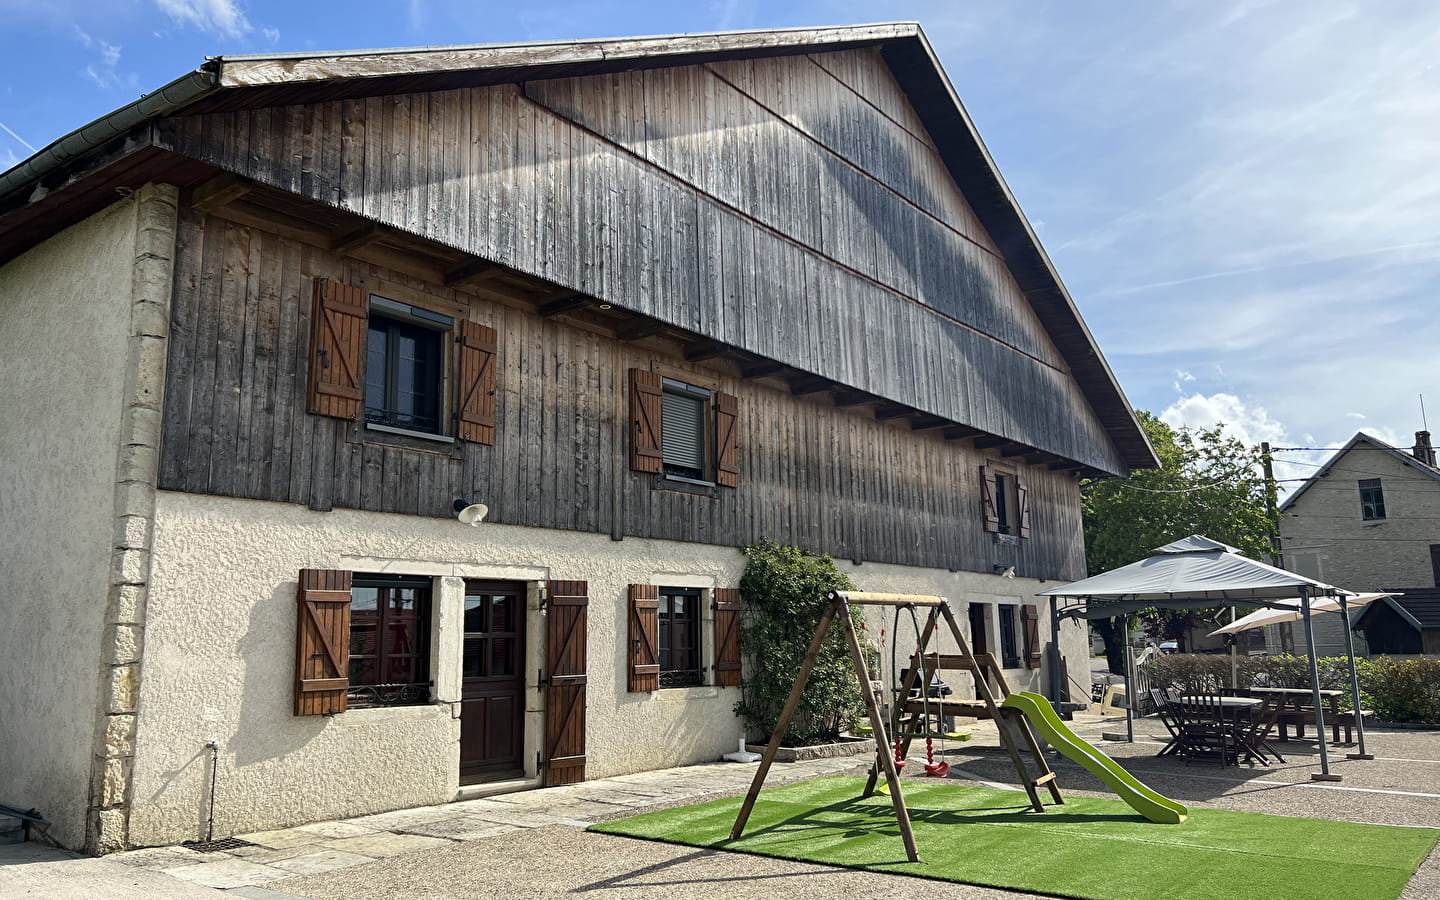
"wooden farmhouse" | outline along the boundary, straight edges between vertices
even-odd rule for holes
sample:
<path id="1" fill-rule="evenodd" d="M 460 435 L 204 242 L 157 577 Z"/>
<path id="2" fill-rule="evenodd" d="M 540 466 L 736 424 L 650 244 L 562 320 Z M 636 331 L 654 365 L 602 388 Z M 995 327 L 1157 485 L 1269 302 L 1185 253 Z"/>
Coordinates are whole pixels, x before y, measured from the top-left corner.
<path id="1" fill-rule="evenodd" d="M 736 639 L 744 545 L 767 539 L 832 555 L 863 590 L 946 595 L 1016 688 L 1045 688 L 1054 646 L 1083 673 L 1087 639 L 1078 625 L 1055 634 L 1034 592 L 1085 575 L 1077 479 L 1155 465 L 1154 455 L 1088 330 L 993 163 L 918 25 L 893 25 L 594 41 L 218 58 L 61 139 L 0 177 L 0 505 L 11 528 L 0 558 L 16 589 L 0 609 L 0 802 L 41 810 L 57 843 L 98 852 L 198 838 L 231 834 L 714 759 L 736 747 L 744 661 Z"/>

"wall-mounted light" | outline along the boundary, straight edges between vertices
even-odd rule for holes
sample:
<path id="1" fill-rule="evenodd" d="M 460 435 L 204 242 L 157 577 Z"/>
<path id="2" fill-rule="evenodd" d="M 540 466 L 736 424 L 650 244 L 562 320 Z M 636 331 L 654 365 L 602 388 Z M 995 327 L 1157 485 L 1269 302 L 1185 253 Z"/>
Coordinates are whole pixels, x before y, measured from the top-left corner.
<path id="1" fill-rule="evenodd" d="M 612 308 L 612 305 L 607 303 L 601 303 L 597 305 L 597 309 L 604 310 L 608 310 Z"/>
<path id="2" fill-rule="evenodd" d="M 469 504 L 465 499 L 456 498 L 453 504 L 453 508 L 457 515 L 457 519 L 463 524 L 474 526 L 480 523 L 488 513 L 488 506 L 482 503 Z"/>
<path id="3" fill-rule="evenodd" d="M 992 567 L 993 573 L 1008 579 L 1013 579 L 1015 575 L 1015 565 L 1008 566 L 997 564 Z"/>

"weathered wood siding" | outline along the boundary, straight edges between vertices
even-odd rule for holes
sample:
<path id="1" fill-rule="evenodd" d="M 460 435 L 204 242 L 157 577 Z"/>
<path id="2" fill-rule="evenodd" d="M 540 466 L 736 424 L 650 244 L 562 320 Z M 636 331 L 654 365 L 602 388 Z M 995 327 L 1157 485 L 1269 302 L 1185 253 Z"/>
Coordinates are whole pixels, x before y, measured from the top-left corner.
<path id="1" fill-rule="evenodd" d="M 849 51 L 244 111 L 205 114 L 162 122 L 162 142 L 191 157 L 424 236 L 772 359 L 1107 471 L 1126 472 L 1122 459 L 945 168 L 877 51 Z"/>
<path id="2" fill-rule="evenodd" d="M 684 362 L 675 344 L 626 344 L 570 323 L 438 286 L 192 211 L 181 215 L 159 486 L 165 489 L 388 512 L 450 517 L 456 496 L 490 504 L 490 522 L 735 545 L 767 538 L 849 558 L 989 572 L 994 564 L 1016 564 L 1022 575 L 1075 579 L 1084 576 L 1077 486 L 1071 476 L 1039 465 L 1021 469 L 1030 486 L 1032 537 L 1022 541 L 983 533 L 978 470 L 987 456 L 969 445 L 830 405 Z M 495 444 L 413 449 L 342 420 L 307 414 L 304 403 L 313 278 L 331 278 L 494 327 L 498 334 Z M 707 496 L 656 488 L 656 476 L 630 471 L 625 434 L 628 421 L 628 369 L 658 362 L 671 373 L 739 396 L 739 486 Z"/>

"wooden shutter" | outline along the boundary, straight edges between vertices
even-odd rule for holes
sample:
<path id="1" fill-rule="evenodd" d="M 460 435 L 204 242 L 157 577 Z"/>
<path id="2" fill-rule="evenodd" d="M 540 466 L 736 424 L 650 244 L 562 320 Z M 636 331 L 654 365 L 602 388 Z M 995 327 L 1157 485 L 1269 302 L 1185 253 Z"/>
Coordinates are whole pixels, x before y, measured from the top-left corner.
<path id="1" fill-rule="evenodd" d="M 716 437 L 717 483 L 724 486 L 737 487 L 739 471 L 737 459 L 736 436 L 738 413 L 738 399 L 733 395 L 716 391 L 714 398 Z"/>
<path id="2" fill-rule="evenodd" d="M 661 377 L 658 373 L 633 367 L 630 371 L 630 412 L 632 423 L 630 431 L 630 465 L 633 470 L 656 473 L 662 471 L 663 461 L 661 446 L 661 408 L 662 398 Z"/>
<path id="3" fill-rule="evenodd" d="M 497 345 L 496 332 L 493 328 L 461 319 L 457 335 L 456 390 L 455 406 L 458 418 L 457 435 L 463 440 L 486 444 L 494 444 L 496 372 L 495 360 Z"/>
<path id="4" fill-rule="evenodd" d="M 364 379 L 363 372 L 367 335 L 367 296 L 365 290 L 326 279 L 315 281 L 314 305 L 311 326 L 311 346 L 307 409 L 310 413 L 348 419 L 360 415 L 364 397 Z"/>
<path id="5" fill-rule="evenodd" d="M 740 614 L 740 592 L 736 589 L 717 589 L 713 592 L 715 616 L 715 668 L 717 685 L 725 686 L 739 686 L 741 681 Z"/>
<path id="6" fill-rule="evenodd" d="M 1028 500 L 1028 488 L 1025 482 L 1017 477 L 1016 482 L 1018 532 L 1019 537 L 1024 538 L 1030 537 L 1030 510 Z"/>
<path id="7" fill-rule="evenodd" d="M 546 616 L 546 663 L 544 697 L 543 786 L 553 786 L 581 782 L 585 777 L 585 757 L 588 583 L 583 581 L 549 581 L 547 589 Z"/>
<path id="8" fill-rule="evenodd" d="M 996 476 L 993 468 L 983 464 L 980 468 L 980 481 L 982 497 L 982 511 L 985 531 L 998 533 L 1000 529 L 1000 522 L 996 500 L 997 490 Z"/>
<path id="9" fill-rule="evenodd" d="M 299 572 L 297 599 L 297 617 L 295 715 L 326 715 L 345 711 L 348 686 L 350 627 L 351 573 L 347 571 L 304 569 Z"/>
<path id="10" fill-rule="evenodd" d="M 629 617 L 628 690 L 632 692 L 643 691 L 655 691 L 659 689 L 658 634 L 658 587 L 652 585 L 630 584 L 629 589 Z"/>
<path id="11" fill-rule="evenodd" d="M 1042 657 L 1038 623 L 1038 613 L 1036 605 L 1028 604 L 1022 606 L 1021 616 L 1023 624 L 1024 648 L 1025 659 L 1029 669 L 1040 669 Z"/>

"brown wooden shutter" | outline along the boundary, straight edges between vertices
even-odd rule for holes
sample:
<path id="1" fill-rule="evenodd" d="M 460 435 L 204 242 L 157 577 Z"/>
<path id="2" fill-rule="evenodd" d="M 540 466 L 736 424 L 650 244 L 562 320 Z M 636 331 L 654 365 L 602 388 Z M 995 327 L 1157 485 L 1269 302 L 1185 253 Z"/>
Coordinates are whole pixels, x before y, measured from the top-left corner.
<path id="1" fill-rule="evenodd" d="M 658 634 L 658 587 L 653 585 L 631 584 L 629 588 L 629 617 L 628 690 L 632 692 L 643 691 L 655 691 L 659 689 Z"/>
<path id="2" fill-rule="evenodd" d="M 980 468 L 980 481 L 982 497 L 982 511 L 985 531 L 998 533 L 1000 529 L 1000 522 L 996 500 L 997 490 L 996 476 L 993 468 L 983 464 Z"/>
<path id="3" fill-rule="evenodd" d="M 358 417 L 364 398 L 364 364 L 367 334 L 367 296 L 365 290 L 326 279 L 317 279 L 311 327 L 311 349 L 307 408 L 310 413 L 348 419 Z"/>
<path id="4" fill-rule="evenodd" d="M 326 715 L 345 711 L 348 684 L 350 629 L 351 573 L 347 571 L 304 569 L 299 572 L 297 599 L 297 618 L 295 716 Z"/>
<path id="5" fill-rule="evenodd" d="M 1028 668 L 1033 669 L 1040 669 L 1042 657 L 1038 623 L 1038 613 L 1036 605 L 1027 604 L 1022 606 L 1021 615 L 1023 624 L 1024 650 Z"/>
<path id="6" fill-rule="evenodd" d="M 716 436 L 717 484 L 735 488 L 738 484 L 738 469 L 736 437 L 738 414 L 738 399 L 733 395 L 716 391 L 714 398 Z"/>
<path id="7" fill-rule="evenodd" d="M 716 683 L 722 686 L 739 686 L 741 682 L 740 613 L 741 600 L 739 589 L 714 589 L 715 631 L 715 661 Z"/>
<path id="8" fill-rule="evenodd" d="M 550 786 L 577 783 L 585 779 L 585 757 L 588 583 L 584 581 L 549 581 L 547 589 L 546 614 L 546 663 L 544 699 L 543 785 Z"/>
<path id="9" fill-rule="evenodd" d="M 460 320 L 457 338 L 456 387 L 455 406 L 458 418 L 457 436 L 466 441 L 487 444 L 494 444 L 497 334 L 493 328 L 465 320 Z"/>
<path id="10" fill-rule="evenodd" d="M 1019 525 L 1018 530 L 1019 537 L 1024 538 L 1030 537 L 1030 510 L 1028 500 L 1028 488 L 1025 482 L 1017 477 L 1016 482 L 1016 489 Z"/>
<path id="11" fill-rule="evenodd" d="M 658 373 L 633 367 L 630 371 L 630 413 L 631 417 L 630 442 L 630 464 L 632 469 L 645 472 L 659 473 L 663 467 L 663 457 L 661 447 L 661 377 Z"/>

